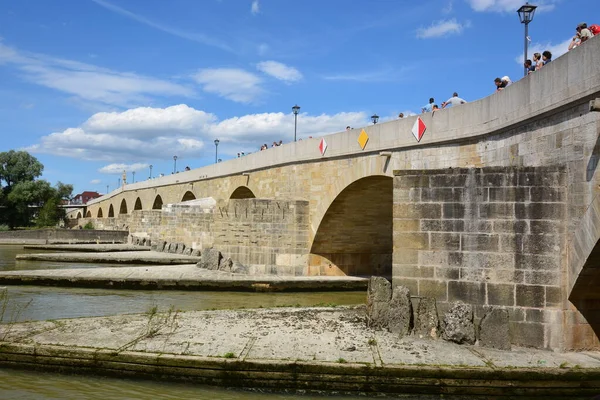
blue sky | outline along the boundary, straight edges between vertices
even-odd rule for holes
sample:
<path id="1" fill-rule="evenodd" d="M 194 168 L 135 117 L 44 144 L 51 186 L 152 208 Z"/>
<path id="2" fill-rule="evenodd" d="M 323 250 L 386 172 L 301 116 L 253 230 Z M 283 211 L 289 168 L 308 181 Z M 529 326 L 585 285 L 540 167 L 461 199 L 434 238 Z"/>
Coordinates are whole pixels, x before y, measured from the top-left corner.
<path id="1" fill-rule="evenodd" d="M 153 165 L 153 175 L 171 173 L 175 154 L 179 171 L 187 165 L 196 168 L 214 162 L 214 138 L 220 138 L 219 157 L 226 161 L 241 151 L 256 152 L 262 143 L 293 140 L 293 104 L 302 106 L 298 121 L 298 137 L 317 136 L 367 124 L 373 112 L 385 120 L 402 113 L 418 112 L 431 96 L 439 104 L 456 91 L 468 102 L 494 93 L 494 77 L 508 75 L 514 80 L 522 77 L 523 29 L 516 12 L 522 0 L 352 0 L 291 1 L 269 0 L 6 0 L 0 3 L 0 151 L 25 148 L 45 164 L 44 179 L 75 184 L 75 191 L 115 189 L 123 169 L 136 173 L 136 181 L 149 178 L 149 165 Z M 530 52 L 549 49 L 557 55 L 564 53 L 578 22 L 600 23 L 600 1 L 540 0 L 534 20 L 530 25 Z"/>

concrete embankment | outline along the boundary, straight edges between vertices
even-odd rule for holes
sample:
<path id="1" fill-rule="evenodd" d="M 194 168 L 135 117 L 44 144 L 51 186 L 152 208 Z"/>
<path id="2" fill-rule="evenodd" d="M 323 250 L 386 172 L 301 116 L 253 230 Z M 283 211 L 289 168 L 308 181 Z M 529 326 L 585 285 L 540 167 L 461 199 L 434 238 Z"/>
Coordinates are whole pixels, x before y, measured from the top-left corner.
<path id="1" fill-rule="evenodd" d="M 70 252 L 66 253 L 50 253 L 28 254 L 20 254 L 16 256 L 16 260 L 41 261 L 64 262 L 110 263 L 113 264 L 130 264 L 167 265 L 196 263 L 200 261 L 200 257 L 188 256 L 177 254 L 149 251 L 128 251 L 118 252 L 96 253 L 85 252 L 81 253 Z"/>
<path id="2" fill-rule="evenodd" d="M 43 250 L 70 251 L 77 252 L 94 252 L 99 253 L 114 252 L 137 251 L 151 251 L 151 247 L 145 247 L 136 245 L 124 244 L 119 243 L 115 244 L 50 244 L 28 245 L 22 246 L 26 249 Z"/>
<path id="3" fill-rule="evenodd" d="M 321 390 L 354 393 L 421 395 L 466 396 L 481 396 L 485 398 L 542 398 L 587 399 L 600 393 L 600 352 L 558 353 L 518 348 L 511 351 L 501 351 L 473 346 L 462 346 L 438 340 L 423 340 L 413 337 L 398 338 L 395 334 L 367 329 L 364 308 L 335 308 L 277 309 L 148 313 L 143 315 L 133 315 L 24 323 L 0 326 L 3 340 L 0 344 L 0 366 L 126 377 L 137 377 L 231 386 L 281 390 Z"/>
<path id="4" fill-rule="evenodd" d="M 59 243 L 126 243 L 129 231 L 100 230 L 55 229 L 32 229 L 30 230 L 22 230 L 0 231 L 0 244 L 36 244 Z"/>
<path id="5" fill-rule="evenodd" d="M 366 290 L 368 282 L 366 278 L 343 276 L 320 276 L 316 277 L 298 276 L 254 275 L 235 274 L 222 271 L 215 271 L 203 269 L 190 264 L 185 265 L 132 267 L 90 268 L 17 271 L 7 271 L 0 273 L 0 285 L 28 285 L 118 289 L 152 289 L 236 291 L 343 291 Z M 154 253 L 165 258 L 178 255 L 164 253 Z"/>

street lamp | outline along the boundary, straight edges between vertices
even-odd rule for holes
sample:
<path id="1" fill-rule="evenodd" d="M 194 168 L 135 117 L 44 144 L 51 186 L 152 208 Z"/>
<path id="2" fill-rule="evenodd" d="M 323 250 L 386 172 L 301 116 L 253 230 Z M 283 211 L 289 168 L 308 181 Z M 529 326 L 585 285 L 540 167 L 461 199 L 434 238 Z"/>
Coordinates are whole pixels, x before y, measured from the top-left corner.
<path id="1" fill-rule="evenodd" d="M 132 183 L 135 183 L 135 171 L 132 171 Z"/>
<path id="2" fill-rule="evenodd" d="M 375 124 L 378 122 L 379 116 L 376 114 L 375 114 L 371 116 L 372 123 Z"/>
<path id="3" fill-rule="evenodd" d="M 292 107 L 292 109 L 294 116 L 295 121 L 294 128 L 294 140 L 296 143 L 297 137 L 297 116 L 301 107 L 296 104 L 296 105 Z"/>
<path id="4" fill-rule="evenodd" d="M 219 139 L 215 139 L 214 141 L 215 147 L 215 163 L 219 162 L 218 161 L 218 146 L 220 142 Z"/>
<path id="5" fill-rule="evenodd" d="M 152 179 L 152 171 L 153 165 L 149 165 L 149 179 Z"/>
<path id="6" fill-rule="evenodd" d="M 537 6 L 528 4 L 526 1 L 525 5 L 521 6 L 517 11 L 521 22 L 525 26 L 524 49 L 524 65 L 527 58 L 528 54 L 528 25 L 533 19 Z M 524 75 L 527 76 L 528 72 L 528 68 L 524 66 Z"/>
<path id="7" fill-rule="evenodd" d="M 174 162 L 173 175 L 176 171 L 176 162 L 178 157 L 175 154 L 173 157 Z"/>
<path id="8" fill-rule="evenodd" d="M 106 185 L 106 192 L 108 195 L 109 191 L 109 185 Z"/>

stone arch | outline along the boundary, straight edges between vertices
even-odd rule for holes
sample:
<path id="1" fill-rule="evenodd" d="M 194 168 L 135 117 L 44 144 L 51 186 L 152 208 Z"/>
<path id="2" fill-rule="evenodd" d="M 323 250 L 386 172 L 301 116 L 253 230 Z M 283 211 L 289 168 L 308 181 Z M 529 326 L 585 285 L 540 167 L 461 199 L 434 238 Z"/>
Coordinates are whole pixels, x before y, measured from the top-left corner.
<path id="1" fill-rule="evenodd" d="M 392 271 L 393 229 L 393 178 L 386 176 L 375 175 L 357 180 L 342 190 L 330 204 L 323 218 L 315 235 L 311 248 L 310 265 L 334 270 L 327 273 L 363 276 L 377 275 L 391 277 Z"/>
<path id="2" fill-rule="evenodd" d="M 127 203 L 125 199 L 122 199 L 120 206 L 119 213 L 120 214 L 127 214 L 128 212 Z"/>
<path id="3" fill-rule="evenodd" d="M 186 201 L 195 200 L 196 198 L 196 196 L 191 191 L 187 191 L 183 196 L 181 200 L 182 202 Z"/>
<path id="4" fill-rule="evenodd" d="M 567 328 L 566 332 L 572 332 L 574 337 L 567 337 L 567 347 L 575 349 L 600 348 L 600 292 L 598 288 L 600 284 L 600 198 L 596 197 L 581 219 L 578 227 L 575 231 L 570 242 L 568 252 L 569 281 L 567 291 L 568 299 L 583 316 L 589 325 L 575 325 Z"/>
<path id="5" fill-rule="evenodd" d="M 328 210 L 330 206 L 343 190 L 354 182 L 366 177 L 375 176 L 383 176 L 392 177 L 391 172 L 393 170 L 392 165 L 387 165 L 387 157 L 374 156 L 367 158 L 355 159 L 351 160 L 353 164 L 333 182 L 327 186 L 311 211 L 311 221 L 310 225 L 312 239 L 315 236 L 323 218 Z M 389 174 L 384 173 L 385 166 Z"/>
<path id="6" fill-rule="evenodd" d="M 142 210 L 142 204 L 140 198 L 138 197 L 135 202 L 134 209 L 135 210 Z"/>
<path id="7" fill-rule="evenodd" d="M 251 189 L 250 189 L 246 186 L 238 186 L 233 192 L 230 197 L 230 199 L 240 199 L 257 198 L 254 194 Z"/>
<path id="8" fill-rule="evenodd" d="M 114 209 L 112 203 L 109 207 L 108 217 L 110 218 L 114 218 Z"/>
<path id="9" fill-rule="evenodd" d="M 103 212 L 101 206 L 98 210 L 97 214 L 97 218 L 103 218 Z"/>
<path id="10" fill-rule="evenodd" d="M 91 212 L 89 209 L 86 214 L 86 218 L 91 218 L 92 216 Z"/>
<path id="11" fill-rule="evenodd" d="M 159 195 L 157 195 L 153 203 L 152 209 L 154 210 L 158 209 L 158 210 L 162 209 L 163 201 L 161 196 Z"/>
<path id="12" fill-rule="evenodd" d="M 76 219 L 77 218 L 78 219 L 82 218 L 82 216 L 81 212 L 78 212 L 77 215 Z"/>

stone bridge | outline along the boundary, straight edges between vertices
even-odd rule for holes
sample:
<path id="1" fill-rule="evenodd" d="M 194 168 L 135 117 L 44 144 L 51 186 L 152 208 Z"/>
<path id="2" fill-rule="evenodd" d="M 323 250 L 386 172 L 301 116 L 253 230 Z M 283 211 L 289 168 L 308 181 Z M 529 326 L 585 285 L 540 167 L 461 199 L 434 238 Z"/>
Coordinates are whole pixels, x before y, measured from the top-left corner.
<path id="1" fill-rule="evenodd" d="M 435 296 L 441 309 L 457 299 L 476 305 L 476 316 L 480 316 L 485 306 L 499 306 L 509 308 L 513 344 L 556 349 L 599 348 L 600 316 L 600 204 L 599 194 L 600 124 L 600 88 L 600 39 L 593 39 L 503 91 L 465 105 L 420 116 L 428 129 L 419 143 L 410 132 L 417 116 L 364 127 L 368 141 L 360 143 L 361 129 L 324 136 L 328 148 L 323 155 L 319 149 L 320 138 L 299 141 L 207 167 L 128 185 L 92 202 L 82 211 L 80 225 L 90 221 L 98 228 L 127 228 L 133 233 L 201 248 L 215 247 L 234 260 L 264 268 L 265 272 L 314 275 L 318 274 L 391 275 L 394 285 L 406 285 L 414 296 Z"/>

